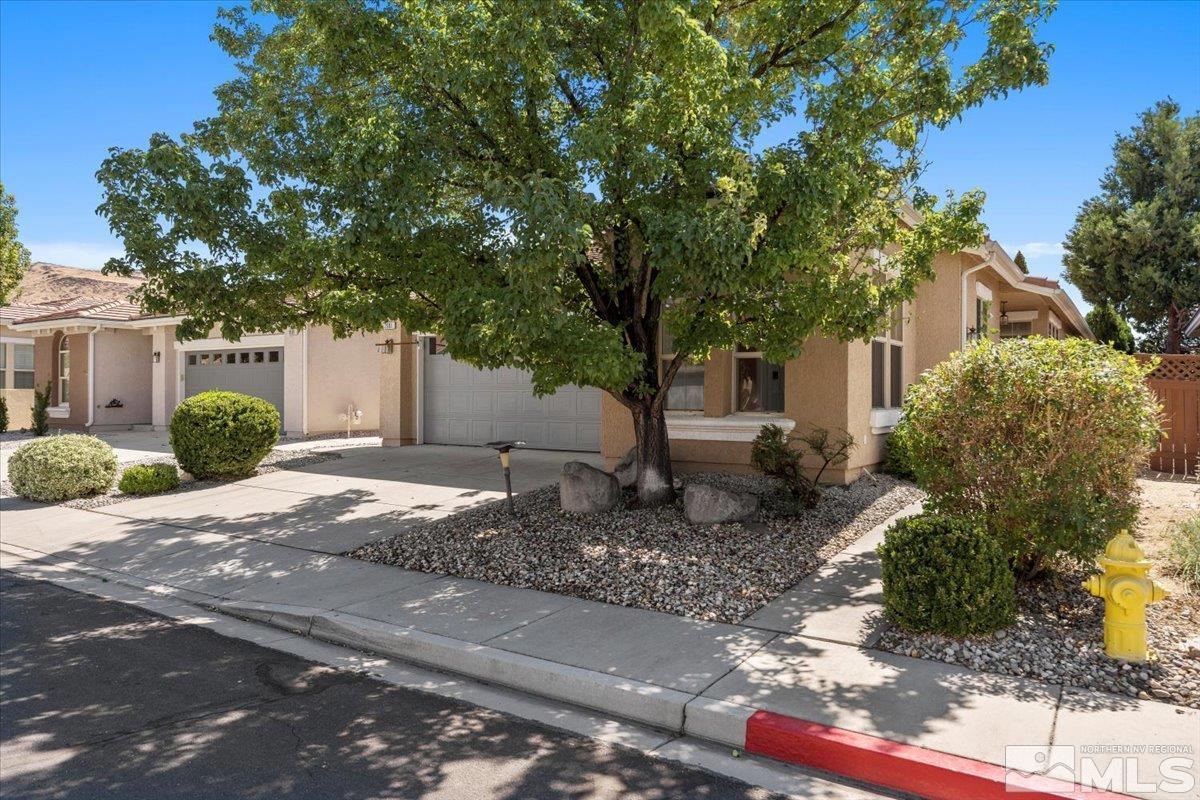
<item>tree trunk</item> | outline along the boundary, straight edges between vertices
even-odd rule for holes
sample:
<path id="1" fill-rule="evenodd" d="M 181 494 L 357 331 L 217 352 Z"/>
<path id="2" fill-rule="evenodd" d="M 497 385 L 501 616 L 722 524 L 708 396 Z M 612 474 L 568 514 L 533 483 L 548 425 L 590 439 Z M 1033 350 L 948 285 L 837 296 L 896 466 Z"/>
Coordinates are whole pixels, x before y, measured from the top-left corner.
<path id="1" fill-rule="evenodd" d="M 1184 319 L 1175 304 L 1171 303 L 1167 310 L 1166 336 L 1163 348 L 1163 352 L 1167 354 L 1176 354 L 1180 353 L 1182 334 Z"/>
<path id="2" fill-rule="evenodd" d="M 639 501 L 646 507 L 661 505 L 673 502 L 675 495 L 665 415 L 661 408 L 654 412 L 652 404 L 647 403 L 634 408 L 633 415 L 637 452 L 637 490 Z"/>

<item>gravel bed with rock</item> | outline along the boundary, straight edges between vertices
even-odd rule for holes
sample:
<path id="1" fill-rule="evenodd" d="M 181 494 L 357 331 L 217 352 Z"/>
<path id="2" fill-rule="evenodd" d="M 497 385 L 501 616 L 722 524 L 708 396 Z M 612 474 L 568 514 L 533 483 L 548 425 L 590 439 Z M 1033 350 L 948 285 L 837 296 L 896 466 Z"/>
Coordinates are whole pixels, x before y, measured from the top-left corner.
<path id="1" fill-rule="evenodd" d="M 1156 658 L 1142 665 L 1110 659 L 1104 652 L 1103 631 L 1104 602 L 1090 595 L 1080 585 L 1090 572 L 1077 568 L 1019 587 L 1017 623 L 990 636 L 958 639 L 931 634 L 912 634 L 893 627 L 885 632 L 875 647 L 889 652 L 951 663 L 986 672 L 1026 677 L 1046 682 L 1103 691 L 1200 708 L 1200 598 L 1189 594 L 1176 595 L 1148 608 L 1149 645 Z"/>
<path id="2" fill-rule="evenodd" d="M 281 470 L 294 469 L 326 461 L 343 458 L 341 454 L 333 451 L 288 450 L 271 450 L 260 463 L 255 474 L 261 475 Z M 168 454 L 120 463 L 113 488 L 107 493 L 50 504 L 80 509 L 95 509 L 138 498 L 145 495 L 128 495 L 115 488 L 123 470 L 136 464 L 168 463 L 175 464 L 174 458 Z M 188 473 L 181 471 L 179 488 L 149 496 L 161 497 L 221 485 L 221 481 L 193 479 Z M 0 481 L 0 496 L 13 497 L 17 495 L 8 480 Z"/>
<path id="3" fill-rule="evenodd" d="M 775 481 L 758 475 L 693 474 L 682 479 L 758 495 L 763 503 L 756 521 L 710 526 L 691 525 L 683 518 L 682 501 L 654 509 L 636 508 L 636 495 L 626 490 L 616 509 L 588 516 L 561 512 L 557 485 L 522 493 L 514 499 L 516 516 L 510 517 L 502 500 L 424 524 L 356 549 L 348 555 L 363 560 L 670 613 L 707 621 L 738 623 L 787 590 L 863 534 L 924 495 L 911 484 L 886 476 L 866 477 L 847 487 L 827 487 L 817 508 L 789 516 Z"/>

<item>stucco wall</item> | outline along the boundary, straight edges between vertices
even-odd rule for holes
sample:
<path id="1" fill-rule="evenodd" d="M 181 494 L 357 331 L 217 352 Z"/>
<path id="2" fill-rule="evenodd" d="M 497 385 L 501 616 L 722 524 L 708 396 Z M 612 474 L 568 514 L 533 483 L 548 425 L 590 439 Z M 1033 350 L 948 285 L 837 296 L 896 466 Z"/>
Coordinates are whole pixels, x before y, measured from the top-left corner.
<path id="1" fill-rule="evenodd" d="M 376 351 L 377 334 L 359 334 L 343 339 L 335 339 L 329 327 L 311 327 L 308 332 L 308 433 L 345 431 L 345 423 L 338 418 L 351 402 L 364 413 L 361 424 L 354 426 L 353 430 L 375 430 L 380 428 L 380 356 Z"/>
<path id="2" fill-rule="evenodd" d="M 31 409 L 33 398 L 33 390 L 28 388 L 15 388 L 15 346 L 19 344 L 35 345 L 35 339 L 27 333 L 14 331 L 6 325 L 0 325 L 0 348 L 4 348 L 6 352 L 4 372 L 0 377 L 0 397 L 5 398 L 8 414 L 8 430 L 27 429 L 31 423 Z"/>
<path id="3" fill-rule="evenodd" d="M 380 434 L 385 445 L 410 445 L 416 442 L 415 394 L 416 368 L 420 358 L 417 346 L 406 344 L 412 337 L 399 327 L 395 330 L 381 332 L 379 342 L 390 338 L 397 342 L 392 353 L 376 354 L 376 367 L 379 377 L 379 424 Z"/>
<path id="4" fill-rule="evenodd" d="M 152 419 L 151 361 L 152 347 L 151 337 L 138 330 L 107 330 L 96 333 L 94 338 L 95 392 L 93 399 L 93 424 L 98 426 L 150 424 Z M 121 408 L 106 408 L 107 404 L 115 398 L 123 404 Z"/>
<path id="5" fill-rule="evenodd" d="M 935 280 L 919 285 L 912 307 L 912 318 L 916 326 L 913 363 L 915 375 L 933 366 L 961 348 L 964 326 L 971 324 L 970 319 L 964 322 L 961 309 L 963 257 L 959 254 L 940 254 L 934 260 Z"/>
<path id="6" fill-rule="evenodd" d="M 86 426 L 89 403 L 88 392 L 88 333 L 76 333 L 68 336 L 71 355 L 70 390 L 72 397 L 69 416 L 63 417 L 50 417 L 51 427 L 66 429 L 81 429 Z M 58 344 L 62 334 L 57 334 L 35 337 L 35 387 L 44 387 L 48 381 L 53 381 L 51 405 L 59 405 L 58 382 L 54 379 Z"/>

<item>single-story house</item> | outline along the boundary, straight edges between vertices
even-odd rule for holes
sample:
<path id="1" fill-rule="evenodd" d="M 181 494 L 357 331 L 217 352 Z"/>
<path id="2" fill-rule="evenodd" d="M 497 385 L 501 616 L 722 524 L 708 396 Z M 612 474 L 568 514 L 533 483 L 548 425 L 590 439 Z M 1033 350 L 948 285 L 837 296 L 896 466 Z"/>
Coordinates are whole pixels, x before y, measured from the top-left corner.
<path id="1" fill-rule="evenodd" d="M 7 402 L 10 429 L 29 428 L 35 383 L 34 337 L 30 333 L 14 330 L 13 324 L 26 318 L 58 312 L 69 308 L 107 300 L 125 298 L 141 279 L 104 275 L 93 270 L 85 270 L 44 262 L 30 263 L 12 299 L 12 305 L 0 307 L 0 394 Z"/>
<path id="2" fill-rule="evenodd" d="M 52 303 L 16 304 L 0 310 L 5 336 L 20 340 L 21 383 L 30 397 L 9 404 L 27 408 L 32 402 L 32 387 L 51 386 L 51 427 L 73 430 L 165 429 L 176 405 L 185 398 L 212 388 L 228 389 L 266 398 L 280 410 L 285 436 L 300 436 L 346 430 L 346 416 L 357 417 L 353 429 L 372 430 L 379 428 L 379 359 L 373 334 L 336 340 L 327 326 L 283 333 L 248 335 L 237 343 L 214 337 L 184 342 L 175 341 L 175 328 L 181 318 L 146 315 L 129 298 L 129 292 L 141 279 L 130 279 L 116 298 L 85 293 Z M 96 272 L 57 266 L 57 270 L 96 276 Z"/>
<path id="3" fill-rule="evenodd" d="M 1000 245 L 990 241 L 981 247 L 936 257 L 936 280 L 922 285 L 913 301 L 896 310 L 893 327 L 869 343 L 812 338 L 800 356 L 784 364 L 769 364 L 754 350 L 715 351 L 706 363 L 681 370 L 669 394 L 667 418 L 673 460 L 678 470 L 748 471 L 751 441 L 769 421 L 798 432 L 813 426 L 850 431 L 858 444 L 849 461 L 833 472 L 829 479 L 847 483 L 882 462 L 886 436 L 898 422 L 903 391 L 921 372 L 943 360 L 973 337 L 1072 336 L 1094 338 L 1078 309 L 1056 281 L 1024 275 Z M 601 452 L 612 465 L 634 444 L 630 412 L 599 389 L 569 386 L 548 397 L 535 397 L 528 374 L 512 369 L 480 370 L 452 359 L 436 338 L 396 332 L 380 363 L 380 425 L 385 444 L 479 444 L 502 439 L 523 440 L 530 447 Z"/>

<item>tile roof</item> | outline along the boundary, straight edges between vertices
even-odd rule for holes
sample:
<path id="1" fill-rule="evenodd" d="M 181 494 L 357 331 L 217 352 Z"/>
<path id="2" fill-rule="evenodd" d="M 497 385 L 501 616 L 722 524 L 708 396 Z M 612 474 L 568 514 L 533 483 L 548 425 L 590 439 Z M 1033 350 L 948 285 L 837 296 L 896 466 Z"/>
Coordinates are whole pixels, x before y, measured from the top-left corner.
<path id="1" fill-rule="evenodd" d="M 1061 288 L 1060 284 L 1058 281 L 1042 277 L 1030 275 L 1025 275 L 1023 281 L 1039 286 L 1055 289 Z"/>

